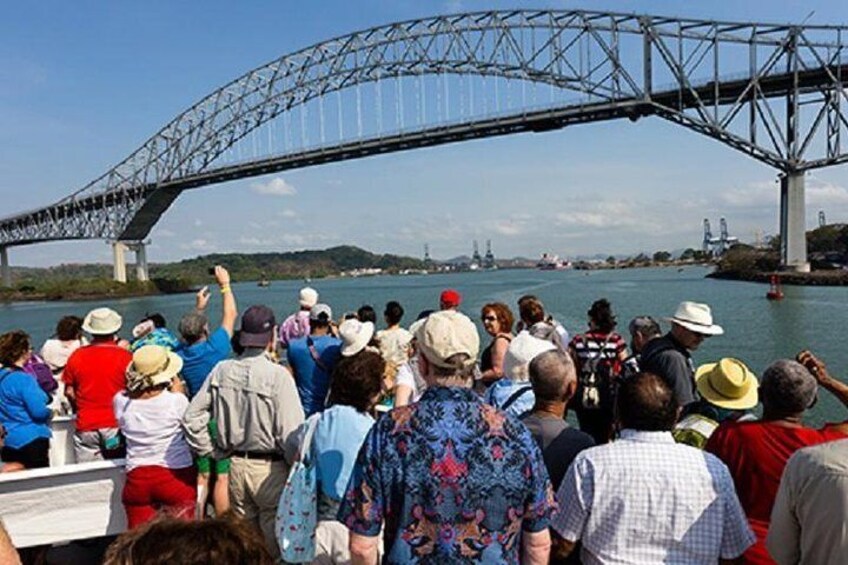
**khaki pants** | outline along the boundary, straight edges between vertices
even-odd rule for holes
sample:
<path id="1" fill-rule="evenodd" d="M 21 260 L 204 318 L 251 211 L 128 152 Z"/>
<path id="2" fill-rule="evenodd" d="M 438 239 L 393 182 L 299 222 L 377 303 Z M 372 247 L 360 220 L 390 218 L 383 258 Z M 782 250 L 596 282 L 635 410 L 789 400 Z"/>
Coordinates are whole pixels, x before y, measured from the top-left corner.
<path id="1" fill-rule="evenodd" d="M 315 557 L 311 564 L 316 565 L 332 565 L 349 564 L 351 560 L 349 548 L 349 529 L 339 521 L 322 520 L 317 523 L 315 538 Z"/>
<path id="2" fill-rule="evenodd" d="M 285 461 L 269 461 L 257 459 L 249 459 L 233 456 L 231 460 L 231 467 L 229 477 L 229 495 L 232 509 L 257 525 L 265 538 L 267 547 L 273 556 L 279 556 L 280 552 L 275 532 L 275 522 L 277 507 L 289 470 Z"/>

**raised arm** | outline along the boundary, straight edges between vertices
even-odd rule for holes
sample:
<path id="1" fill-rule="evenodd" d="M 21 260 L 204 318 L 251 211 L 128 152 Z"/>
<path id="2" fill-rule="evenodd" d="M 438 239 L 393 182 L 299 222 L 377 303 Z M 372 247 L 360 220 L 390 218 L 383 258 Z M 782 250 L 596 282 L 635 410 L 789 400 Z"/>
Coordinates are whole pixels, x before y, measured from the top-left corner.
<path id="1" fill-rule="evenodd" d="M 848 384 L 843 383 L 830 375 L 824 362 L 817 358 L 814 354 L 807 350 L 798 353 L 797 360 L 807 368 L 816 379 L 819 385 L 827 390 L 837 398 L 844 406 L 848 407 Z"/>
<path id="2" fill-rule="evenodd" d="M 222 314 L 221 327 L 232 337 L 237 316 L 237 308 L 235 298 L 230 285 L 230 273 L 222 266 L 219 265 L 215 267 L 215 276 L 222 295 Z"/>

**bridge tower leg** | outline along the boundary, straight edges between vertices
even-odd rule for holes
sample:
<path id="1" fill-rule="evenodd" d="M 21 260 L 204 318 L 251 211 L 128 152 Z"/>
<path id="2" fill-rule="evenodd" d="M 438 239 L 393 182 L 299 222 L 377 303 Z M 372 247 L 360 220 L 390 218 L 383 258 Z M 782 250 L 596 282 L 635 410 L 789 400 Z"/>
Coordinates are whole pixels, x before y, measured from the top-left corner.
<path id="1" fill-rule="evenodd" d="M 807 250 L 805 228 L 805 183 L 804 172 L 790 172 L 780 176 L 780 227 L 781 249 L 781 269 L 802 272 L 809 272 L 811 266 L 807 260 Z"/>
<path id="2" fill-rule="evenodd" d="M 8 259 L 8 251 L 6 246 L 0 248 L 0 279 L 2 279 L 2 286 L 7 288 L 12 286 L 11 276 L 9 264 Z"/>
<path id="3" fill-rule="evenodd" d="M 136 258 L 136 277 L 138 281 L 149 281 L 149 275 L 148 264 L 146 254 L 146 245 L 142 242 L 138 242 L 134 247 Z"/>
<path id="4" fill-rule="evenodd" d="M 126 266 L 125 259 L 125 252 L 127 248 L 124 242 L 116 241 L 112 243 L 113 251 L 113 279 L 118 282 L 125 283 L 127 282 Z"/>

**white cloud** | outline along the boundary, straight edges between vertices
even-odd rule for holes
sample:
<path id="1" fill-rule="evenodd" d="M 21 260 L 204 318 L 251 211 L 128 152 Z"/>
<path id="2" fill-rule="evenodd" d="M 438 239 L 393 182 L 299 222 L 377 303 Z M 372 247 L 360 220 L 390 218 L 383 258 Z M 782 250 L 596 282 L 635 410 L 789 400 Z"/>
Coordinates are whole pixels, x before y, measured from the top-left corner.
<path id="1" fill-rule="evenodd" d="M 645 223 L 643 218 L 640 222 L 640 210 L 623 201 L 614 202 L 584 203 L 577 203 L 572 209 L 555 214 L 556 223 L 564 227 L 589 228 L 608 228 L 637 227 Z M 641 214 L 644 218 L 644 206 Z"/>
<path id="2" fill-rule="evenodd" d="M 207 240 L 202 238 L 198 238 L 183 244 L 180 247 L 185 250 L 200 251 L 212 251 L 213 245 Z"/>
<path id="3" fill-rule="evenodd" d="M 495 232 L 501 235 L 508 236 L 514 236 L 522 234 L 525 231 L 521 222 L 510 220 L 504 220 L 496 222 L 495 226 Z"/>
<path id="4" fill-rule="evenodd" d="M 288 218 L 293 218 L 297 217 L 297 213 L 294 210 L 290 209 L 285 209 L 278 213 L 279 217 Z"/>
<path id="5" fill-rule="evenodd" d="M 808 177 L 806 191 L 807 203 L 815 205 L 841 205 L 848 204 L 848 191 L 845 187 L 817 179 Z"/>
<path id="6" fill-rule="evenodd" d="M 275 177 L 263 183 L 262 182 L 252 183 L 250 186 L 252 191 L 258 194 L 273 196 L 291 196 L 297 194 L 296 188 L 292 185 L 288 183 L 281 177 Z"/>

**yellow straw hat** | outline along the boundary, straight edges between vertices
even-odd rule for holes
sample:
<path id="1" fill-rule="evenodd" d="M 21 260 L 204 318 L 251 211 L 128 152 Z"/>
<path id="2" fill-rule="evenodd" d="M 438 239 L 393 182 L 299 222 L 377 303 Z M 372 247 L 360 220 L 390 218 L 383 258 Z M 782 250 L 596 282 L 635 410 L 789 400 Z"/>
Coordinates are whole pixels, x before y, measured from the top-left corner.
<path id="1" fill-rule="evenodd" d="M 705 364 L 698 367 L 695 376 L 697 388 L 702 397 L 711 403 L 722 408 L 743 410 L 753 408 L 758 402 L 758 380 L 752 371 L 742 362 L 733 358 L 723 358 L 719 362 Z"/>

